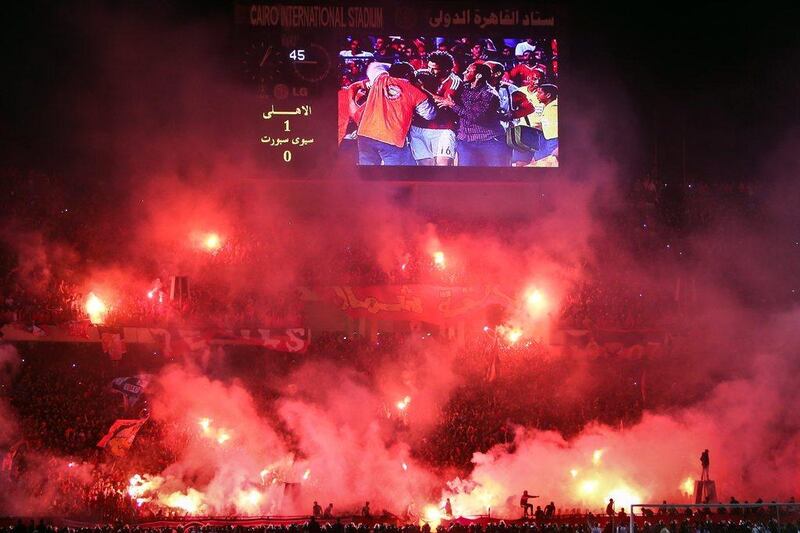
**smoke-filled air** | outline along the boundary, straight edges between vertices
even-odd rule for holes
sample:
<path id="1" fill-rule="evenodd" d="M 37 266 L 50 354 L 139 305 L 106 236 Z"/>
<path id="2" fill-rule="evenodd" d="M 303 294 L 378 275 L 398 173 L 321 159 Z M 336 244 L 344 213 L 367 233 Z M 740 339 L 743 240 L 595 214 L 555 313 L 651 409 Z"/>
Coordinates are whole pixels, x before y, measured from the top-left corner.
<path id="1" fill-rule="evenodd" d="M 42 161 L 19 136 L 17 156 L 3 164 L 2 256 L 3 336 L 0 352 L 0 516 L 86 516 L 97 523 L 160 517 L 366 516 L 433 527 L 456 517 L 519 519 L 524 490 L 535 508 L 553 502 L 558 515 L 604 514 L 610 498 L 618 509 L 641 503 L 787 502 L 800 492 L 800 443 L 798 267 L 797 137 L 789 133 L 758 157 L 759 182 L 726 184 L 631 170 L 650 149 L 637 108 L 616 69 L 573 69 L 563 91 L 564 159 L 559 169 L 530 169 L 533 179 L 494 182 L 489 168 L 484 181 L 463 183 L 363 180 L 354 172 L 317 179 L 336 163 L 322 159 L 308 164 L 307 179 L 286 179 L 280 166 L 264 166 L 251 119 L 265 105 L 239 77 L 224 24 L 211 15 L 196 14 L 176 22 L 175 4 L 165 3 L 139 9 L 56 6 L 59 35 L 73 43 L 59 53 L 59 97 L 39 111 L 54 117 Z"/>

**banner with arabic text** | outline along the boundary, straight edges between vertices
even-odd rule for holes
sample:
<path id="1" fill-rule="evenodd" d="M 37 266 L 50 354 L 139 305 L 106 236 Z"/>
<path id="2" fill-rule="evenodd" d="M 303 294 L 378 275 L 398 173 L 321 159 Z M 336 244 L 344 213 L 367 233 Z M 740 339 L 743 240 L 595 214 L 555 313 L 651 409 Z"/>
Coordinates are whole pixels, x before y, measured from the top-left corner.
<path id="1" fill-rule="evenodd" d="M 473 317 L 483 317 L 488 306 L 499 305 L 506 307 L 514 305 L 513 299 L 504 294 L 497 287 L 482 287 L 478 288 L 425 285 L 399 285 L 395 286 L 368 286 L 364 287 L 344 286 L 323 287 L 306 290 L 302 297 L 307 300 L 326 301 L 335 305 L 353 318 L 372 317 L 383 320 L 420 321 L 437 324 L 443 324 L 449 321 Z"/>

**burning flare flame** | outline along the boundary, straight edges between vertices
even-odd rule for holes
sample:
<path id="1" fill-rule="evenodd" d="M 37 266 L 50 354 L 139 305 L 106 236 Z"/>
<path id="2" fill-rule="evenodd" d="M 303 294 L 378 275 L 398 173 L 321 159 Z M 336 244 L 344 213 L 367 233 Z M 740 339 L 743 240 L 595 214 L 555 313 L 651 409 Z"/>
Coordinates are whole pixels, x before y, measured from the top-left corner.
<path id="1" fill-rule="evenodd" d="M 174 492 L 166 496 L 159 496 L 159 502 L 168 507 L 184 510 L 190 515 L 194 515 L 201 511 L 204 507 L 203 500 L 203 495 L 198 491 L 192 488 L 188 488 L 185 494 L 179 491 Z"/>
<path id="2" fill-rule="evenodd" d="M 396 407 L 401 411 L 405 410 L 409 404 L 411 400 L 411 396 L 405 396 L 401 401 L 397 402 Z"/>
<path id="3" fill-rule="evenodd" d="M 212 253 L 218 252 L 222 245 L 221 237 L 216 233 L 211 233 L 207 234 L 203 240 L 203 245 L 206 250 Z"/>
<path id="4" fill-rule="evenodd" d="M 213 421 L 209 418 L 205 417 L 200 419 L 198 423 L 202 429 L 203 436 L 216 440 L 217 443 L 221 445 L 231 439 L 231 435 L 230 431 L 224 428 L 215 429 L 212 425 Z"/>
<path id="5" fill-rule="evenodd" d="M 444 252 L 440 251 L 436 251 L 433 255 L 434 264 L 438 269 L 444 269 L 446 265 Z"/>
<path id="6" fill-rule="evenodd" d="M 529 315 L 536 317 L 542 316 L 547 310 L 549 305 L 546 296 L 540 289 L 532 288 L 527 292 L 527 296 L 525 298 L 525 305 Z"/>
<path id="7" fill-rule="evenodd" d="M 434 530 L 438 527 L 443 517 L 443 513 L 436 505 L 430 504 L 424 507 L 421 520 L 420 519 L 421 523 L 428 523 L 431 529 Z"/>
<path id="8" fill-rule="evenodd" d="M 93 292 L 90 292 L 87 297 L 85 308 L 86 312 L 89 317 L 92 324 L 103 324 L 105 316 L 108 310 L 104 302 L 97 297 Z"/>
<path id="9" fill-rule="evenodd" d="M 523 330 L 518 327 L 511 327 L 502 325 L 497 327 L 497 331 L 510 345 L 514 345 L 519 341 L 523 334 Z"/>

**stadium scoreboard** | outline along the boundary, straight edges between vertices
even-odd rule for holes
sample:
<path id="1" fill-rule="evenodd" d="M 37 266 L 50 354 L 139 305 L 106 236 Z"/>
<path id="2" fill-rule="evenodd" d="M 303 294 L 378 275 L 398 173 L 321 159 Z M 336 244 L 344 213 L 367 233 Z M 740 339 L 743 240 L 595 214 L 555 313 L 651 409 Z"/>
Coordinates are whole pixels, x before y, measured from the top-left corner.
<path id="1" fill-rule="evenodd" d="M 356 176 L 364 179 L 437 180 L 528 180 L 559 165 L 558 124 L 558 90 L 561 77 L 554 10 L 533 4 L 479 6 L 449 3 L 419 5 L 383 2 L 366 5 L 236 3 L 234 16 L 241 77 L 248 103 L 248 131 L 259 166 L 267 176 L 323 179 Z"/>

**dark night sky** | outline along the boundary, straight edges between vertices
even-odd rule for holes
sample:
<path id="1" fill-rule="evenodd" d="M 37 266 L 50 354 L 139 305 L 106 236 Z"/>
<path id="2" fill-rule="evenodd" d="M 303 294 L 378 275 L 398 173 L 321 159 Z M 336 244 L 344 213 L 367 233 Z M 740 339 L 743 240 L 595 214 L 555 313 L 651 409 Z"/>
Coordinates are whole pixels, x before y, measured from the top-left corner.
<path id="1" fill-rule="evenodd" d="M 706 6 L 687 3 L 602 3 L 585 6 L 573 3 L 562 6 L 566 15 L 561 28 L 562 69 L 585 80 L 598 80 L 598 90 L 603 91 L 604 79 L 614 78 L 627 99 L 642 131 L 640 154 L 626 162 L 633 172 L 646 172 L 652 168 L 654 140 L 658 139 L 660 171 L 666 179 L 677 179 L 681 171 L 681 148 L 685 138 L 687 174 L 711 180 L 756 179 L 760 163 L 800 119 L 800 42 L 796 25 L 800 18 L 800 9 L 759 3 L 738 7 L 720 1 Z M 2 34 L 5 72 L 0 127 L 4 159 L 8 165 L 69 173 L 73 160 L 96 159 L 97 168 L 114 165 L 80 139 L 70 137 L 75 99 L 103 108 L 112 97 L 111 89 L 93 81 L 100 66 L 93 50 L 102 41 L 84 31 L 83 22 L 91 23 L 91 9 L 84 3 L 42 2 L 16 2 L 4 8 L 6 22 Z M 215 29 L 223 39 L 232 32 L 231 5 L 226 2 L 207 3 L 165 1 L 142 4 L 133 11 L 103 4 L 104 8 L 127 18 L 138 11 L 144 20 L 159 19 L 179 26 L 197 22 Z M 225 56 L 208 59 L 224 63 Z"/>
<path id="2" fill-rule="evenodd" d="M 800 73 L 797 68 L 800 57 L 800 41 L 794 26 L 800 18 L 800 9 L 777 8 L 769 4 L 750 4 L 744 9 L 729 3 L 661 3 L 657 6 L 643 2 L 630 5 L 611 3 L 613 7 L 571 8 L 572 55 L 577 68 L 606 70 L 620 80 L 627 91 L 652 151 L 654 139 L 658 138 L 661 172 L 673 177 L 680 173 L 681 148 L 685 137 L 688 176 L 701 176 L 711 180 L 753 179 L 762 161 L 788 131 L 797 125 L 800 118 Z M 645 156 L 652 162 L 652 152 Z"/>

